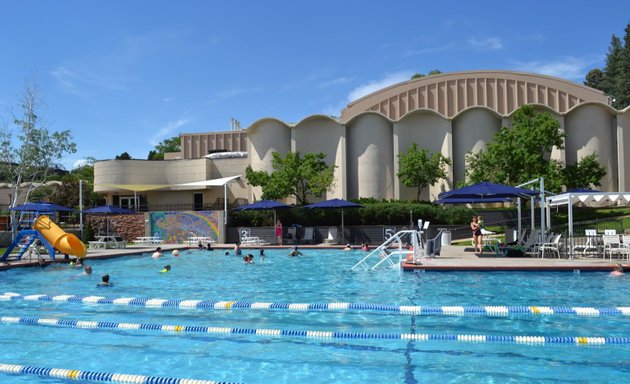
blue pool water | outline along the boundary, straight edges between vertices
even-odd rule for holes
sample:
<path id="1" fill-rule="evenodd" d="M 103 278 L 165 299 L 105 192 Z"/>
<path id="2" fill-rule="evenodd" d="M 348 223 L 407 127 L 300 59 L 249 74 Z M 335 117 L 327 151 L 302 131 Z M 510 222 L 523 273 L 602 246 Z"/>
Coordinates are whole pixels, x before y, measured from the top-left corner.
<path id="1" fill-rule="evenodd" d="M 1 363 L 66 368 L 93 371 L 251 383 L 465 383 L 618 382 L 630 380 L 630 345 L 577 346 L 571 345 L 531 345 L 366 339 L 311 339 L 296 337 L 262 337 L 254 335 L 179 334 L 134 330 L 75 329 L 29 325 L 0 324 Z M 463 272 L 403 273 L 391 270 L 356 272 L 349 270 L 365 253 L 305 249 L 303 257 L 289 258 L 286 250 L 268 250 L 263 264 L 255 253 L 255 265 L 245 265 L 239 257 L 223 255 L 225 251 L 182 251 L 178 259 L 169 254 L 155 261 L 148 254 L 89 262 L 95 273 L 83 276 L 80 269 L 60 264 L 41 269 L 18 269 L 0 272 L 1 293 L 68 295 L 204 300 L 228 300 L 285 303 L 352 302 L 404 305 L 479 305 L 599 307 L 630 306 L 627 290 L 630 276 L 611 277 L 604 273 L 485 273 Z M 0 302 L 0 316 L 11 316 L 136 323 L 212 326 L 237 328 L 382 333 L 400 333 L 630 337 L 630 318 L 620 316 L 583 317 L 566 315 L 545 316 L 519 315 L 504 317 L 466 316 L 420 316 L 367 312 L 297 312 L 242 309 L 218 310 L 155 308 L 14 300 Z M 53 379 L 38 379 L 0 374 L 0 383 L 63 382 Z M 96 288 L 102 273 L 110 274 L 114 287 Z M 159 272 L 166 263 L 173 267 L 170 273 Z"/>

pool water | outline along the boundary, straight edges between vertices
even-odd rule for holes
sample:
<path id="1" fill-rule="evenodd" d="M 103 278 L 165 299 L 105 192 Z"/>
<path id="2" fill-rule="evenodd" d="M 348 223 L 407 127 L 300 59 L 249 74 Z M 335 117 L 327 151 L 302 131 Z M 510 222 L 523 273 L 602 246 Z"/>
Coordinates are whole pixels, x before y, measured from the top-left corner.
<path id="1" fill-rule="evenodd" d="M 30 325 L 0 324 L 2 353 L 0 363 L 66 368 L 92 371 L 250 383 L 471 383 L 619 382 L 630 380 L 630 345 L 523 345 L 503 343 L 465 343 L 453 341 L 414 341 L 375 339 L 317 339 L 273 336 L 167 333 L 139 330 L 78 329 Z M 169 254 L 155 261 L 148 254 L 90 261 L 94 273 L 86 277 L 79 268 L 55 264 L 42 269 L 15 269 L 0 273 L 3 291 L 29 295 L 34 294 L 156 298 L 186 300 L 226 300 L 283 303 L 318 303 L 341 302 L 429 306 L 480 305 L 598 307 L 630 306 L 627 290 L 630 276 L 612 277 L 604 273 L 512 273 L 438 272 L 415 273 L 390 270 L 355 272 L 350 269 L 365 253 L 359 251 L 303 250 L 305 256 L 287 257 L 287 250 L 267 250 L 263 263 L 255 251 L 255 265 L 221 251 L 182 250 L 177 258 Z M 365 311 L 345 312 L 306 312 L 245 309 L 217 310 L 135 307 L 116 305 L 89 305 L 78 302 L 0 301 L 0 316 L 11 316 L 100 321 L 263 329 L 384 333 L 399 333 L 630 337 L 630 319 L 622 316 L 587 317 L 567 315 L 512 315 L 505 317 L 467 316 L 418 316 Z M 0 375 L 0 383 L 63 382 L 55 379 Z M 110 274 L 114 287 L 97 288 L 102 273 Z M 169 273 L 159 273 L 167 263 L 173 267 Z"/>

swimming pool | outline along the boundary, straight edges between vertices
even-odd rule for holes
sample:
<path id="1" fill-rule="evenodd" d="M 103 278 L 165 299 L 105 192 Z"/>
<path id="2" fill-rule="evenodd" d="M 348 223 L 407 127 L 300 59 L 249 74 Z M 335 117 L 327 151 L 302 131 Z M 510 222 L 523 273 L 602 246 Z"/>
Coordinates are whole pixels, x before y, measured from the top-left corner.
<path id="1" fill-rule="evenodd" d="M 387 304 L 398 306 L 522 306 L 617 307 L 630 305 L 627 296 L 628 275 L 615 278 L 603 273 L 505 273 L 451 272 L 403 273 L 391 270 L 353 272 L 349 268 L 365 254 L 359 251 L 304 250 L 305 256 L 287 257 L 287 250 L 268 250 L 263 264 L 255 253 L 255 265 L 244 264 L 240 258 L 224 255 L 224 251 L 182 251 L 179 258 L 168 255 L 154 261 L 149 254 L 89 262 L 95 273 L 83 276 L 80 269 L 56 264 L 43 269 L 16 269 L 0 273 L 4 293 L 95 296 L 111 298 L 148 298 L 226 301 L 212 306 L 233 307 L 229 310 L 204 308 L 183 309 L 155 302 L 158 308 L 148 308 L 144 305 L 90 304 L 74 301 L 0 300 L 0 316 L 230 328 L 245 330 L 284 330 L 287 335 L 166 332 L 148 330 L 56 327 L 30 324 L 0 324 L 2 330 L 0 363 L 66 368 L 93 371 L 251 383 L 317 383 L 530 382 L 612 382 L 630 379 L 630 345 L 518 344 L 511 342 L 459 342 L 455 340 L 400 340 L 381 338 L 347 338 L 358 333 L 374 336 L 397 334 L 532 336 L 588 336 L 629 337 L 629 316 L 612 315 L 593 317 L 567 314 L 539 315 L 512 313 L 506 316 L 466 315 L 451 316 L 398 314 L 382 310 L 308 311 L 299 306 L 292 309 L 236 308 L 230 301 L 275 303 L 332 303 L 341 302 Z M 337 332 L 342 337 L 304 337 L 299 331 Z M 110 274 L 114 287 L 96 288 L 102 273 Z M 2 383 L 26 382 L 24 377 L 0 374 Z M 159 273 L 166 263 L 173 267 L 170 273 Z M 38 382 L 64 382 L 50 377 Z"/>

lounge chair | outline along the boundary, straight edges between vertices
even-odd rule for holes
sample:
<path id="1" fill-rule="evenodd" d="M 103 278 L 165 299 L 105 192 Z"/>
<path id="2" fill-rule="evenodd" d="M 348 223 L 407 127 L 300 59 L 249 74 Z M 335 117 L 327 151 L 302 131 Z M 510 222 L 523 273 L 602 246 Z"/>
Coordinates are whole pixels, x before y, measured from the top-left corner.
<path id="1" fill-rule="evenodd" d="M 541 255 L 541 259 L 545 257 L 545 253 L 549 253 L 550 252 L 554 254 L 557 254 L 558 258 L 560 258 L 561 250 L 561 234 L 559 234 L 555 236 L 551 242 L 544 243 L 538 247 L 538 251 Z"/>
<path id="2" fill-rule="evenodd" d="M 325 239 L 325 243 L 328 244 L 337 244 L 339 243 L 338 238 L 338 231 L 337 227 L 330 227 L 329 229 L 327 238 Z"/>
<path id="3" fill-rule="evenodd" d="M 313 243 L 314 241 L 314 231 L 313 227 L 305 227 L 304 230 L 304 235 L 303 239 L 302 239 L 304 243 Z"/>

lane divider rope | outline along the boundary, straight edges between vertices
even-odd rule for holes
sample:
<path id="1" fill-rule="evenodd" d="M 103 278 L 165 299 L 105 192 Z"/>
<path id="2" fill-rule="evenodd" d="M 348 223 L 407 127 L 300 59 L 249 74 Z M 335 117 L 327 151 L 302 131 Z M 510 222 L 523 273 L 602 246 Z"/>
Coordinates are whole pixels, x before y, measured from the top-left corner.
<path id="1" fill-rule="evenodd" d="M 200 333 L 230 335 L 248 335 L 265 337 L 299 337 L 313 339 L 377 339 L 427 341 L 452 341 L 474 343 L 483 343 L 490 342 L 541 345 L 549 344 L 597 345 L 612 344 L 617 345 L 630 344 L 630 337 L 593 337 L 533 336 L 521 335 L 517 336 L 489 335 L 453 335 L 447 334 L 373 333 L 351 332 L 291 330 L 196 326 L 132 323 L 108 322 L 28 317 L 17 317 L 1 316 L 0 320 L 1 324 L 49 326 L 84 329 L 92 329 L 143 330 L 175 334 L 189 334 Z"/>
<path id="2" fill-rule="evenodd" d="M 109 373 L 69 369 L 53 368 L 7 364 L 0 363 L 0 373 L 45 377 L 75 380 L 85 382 L 123 383 L 146 384 L 230 384 L 226 382 L 178 378 L 172 378 L 114 373 Z"/>
<path id="3" fill-rule="evenodd" d="M 356 303 L 348 302 L 314 303 L 284 303 L 241 301 L 187 300 L 180 300 L 153 298 L 130 298 L 126 297 L 116 298 L 101 296 L 63 295 L 48 295 L 44 294 L 22 295 L 15 293 L 2 293 L 0 297 L 1 301 L 21 300 L 30 301 L 79 303 L 95 305 L 106 305 L 110 304 L 134 307 L 216 310 L 250 309 L 255 310 L 281 310 L 297 312 L 370 312 L 411 315 L 454 316 L 473 316 L 506 317 L 512 315 L 572 315 L 589 317 L 610 316 L 630 316 L 630 307 L 577 307 L 553 306 L 401 306 L 382 304 Z"/>

